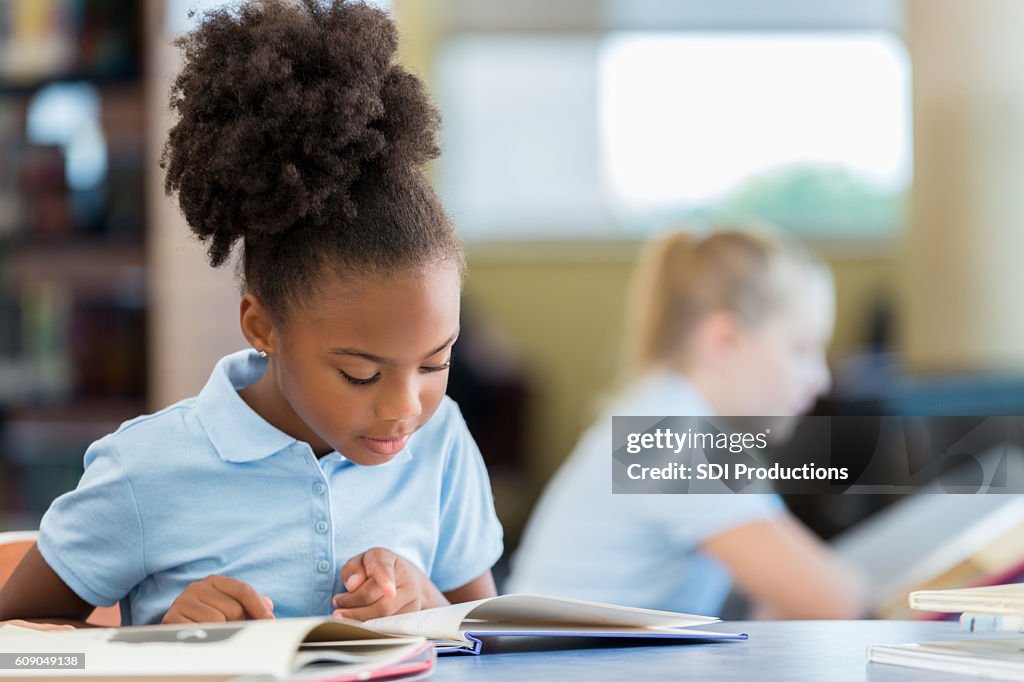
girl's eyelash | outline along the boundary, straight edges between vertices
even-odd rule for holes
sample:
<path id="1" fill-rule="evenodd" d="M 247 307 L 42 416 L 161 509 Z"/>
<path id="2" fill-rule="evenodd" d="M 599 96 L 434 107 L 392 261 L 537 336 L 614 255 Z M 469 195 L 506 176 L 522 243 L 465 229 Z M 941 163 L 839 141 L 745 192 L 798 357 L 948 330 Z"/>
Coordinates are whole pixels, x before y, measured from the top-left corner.
<path id="1" fill-rule="evenodd" d="M 450 368 L 452 359 L 450 357 L 443 365 L 437 366 L 427 366 L 421 367 L 421 370 L 430 373 L 443 371 Z"/>
<path id="2" fill-rule="evenodd" d="M 381 377 L 379 372 L 368 378 L 362 379 L 349 375 L 341 369 L 339 373 L 351 384 L 359 386 L 366 386 L 374 383 Z M 443 365 L 435 366 L 424 366 L 420 368 L 423 372 L 430 373 L 440 372 L 450 368 L 452 361 L 452 355 L 448 359 Z"/>
<path id="3" fill-rule="evenodd" d="M 352 377 L 343 371 L 339 370 L 340 374 L 350 383 L 356 385 L 363 386 L 371 384 L 377 381 L 380 376 L 379 372 L 369 378 L 363 379 Z"/>

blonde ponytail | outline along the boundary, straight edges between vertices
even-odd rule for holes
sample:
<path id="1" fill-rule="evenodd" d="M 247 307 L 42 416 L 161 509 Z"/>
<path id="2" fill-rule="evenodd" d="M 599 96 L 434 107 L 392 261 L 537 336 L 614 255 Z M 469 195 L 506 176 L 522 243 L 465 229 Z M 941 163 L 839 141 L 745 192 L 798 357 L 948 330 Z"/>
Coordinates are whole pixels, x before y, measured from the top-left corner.
<path id="1" fill-rule="evenodd" d="M 795 271 L 805 277 L 811 272 L 828 275 L 827 266 L 793 240 L 774 234 L 730 229 L 713 233 L 702 239 L 681 230 L 652 240 L 645 245 L 637 262 L 628 299 L 627 320 L 626 366 L 629 376 L 634 376 L 669 360 L 685 347 L 697 325 L 708 314 L 721 311 L 733 312 L 744 324 L 755 325 L 768 314 L 780 308 L 793 293 L 792 275 Z"/>
<path id="2" fill-rule="evenodd" d="M 670 335 L 667 320 L 675 298 L 674 292 L 685 286 L 684 280 L 697 244 L 696 238 L 688 232 L 678 231 L 648 241 L 643 247 L 636 263 L 629 293 L 627 297 L 627 366 L 631 375 L 648 367 L 653 359 L 662 355 L 662 347 Z"/>

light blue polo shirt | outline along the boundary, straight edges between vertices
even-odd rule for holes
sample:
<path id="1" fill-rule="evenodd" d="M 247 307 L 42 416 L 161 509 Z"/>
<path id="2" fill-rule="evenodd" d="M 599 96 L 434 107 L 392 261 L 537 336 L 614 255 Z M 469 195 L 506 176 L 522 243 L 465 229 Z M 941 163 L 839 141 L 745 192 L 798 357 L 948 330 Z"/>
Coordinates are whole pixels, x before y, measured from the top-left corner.
<path id="1" fill-rule="evenodd" d="M 73 591 L 90 604 L 104 607 L 120 600 L 124 625 L 157 623 L 187 585 L 215 573 L 242 580 L 273 600 L 277 617 L 330 615 L 333 594 L 345 591 L 337 571 L 348 559 L 374 546 L 386 547 L 417 565 L 444 592 L 460 587 L 490 569 L 502 553 L 502 530 L 496 516 L 485 466 L 455 402 L 446 396 L 429 422 L 410 437 L 405 450 L 386 464 L 366 468 L 349 461 L 335 451 L 318 460 L 309 446 L 273 427 L 247 405 L 237 391 L 259 379 L 268 362 L 250 349 L 221 358 L 200 395 L 122 424 L 117 431 L 91 444 L 85 455 L 85 471 L 77 488 L 55 500 L 41 522 L 38 548 L 46 561 Z"/>

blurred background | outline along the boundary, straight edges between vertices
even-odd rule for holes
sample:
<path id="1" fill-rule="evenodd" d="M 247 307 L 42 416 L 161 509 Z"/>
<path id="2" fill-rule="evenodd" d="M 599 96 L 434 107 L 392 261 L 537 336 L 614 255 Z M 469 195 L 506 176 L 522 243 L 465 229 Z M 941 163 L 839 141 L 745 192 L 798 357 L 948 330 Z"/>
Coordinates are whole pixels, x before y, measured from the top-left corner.
<path id="1" fill-rule="evenodd" d="M 396 0 L 375 2 L 392 13 L 402 33 L 401 60 L 426 80 L 444 117 L 443 154 L 430 171 L 469 249 L 464 325 L 450 384 L 488 463 L 510 551 L 536 497 L 573 445 L 618 371 L 626 284 L 641 240 L 673 227 L 763 221 L 800 236 L 830 264 L 837 282 L 838 317 L 831 359 L 836 384 L 818 414 L 1024 414 L 1024 318 L 1014 308 L 1024 288 L 1024 191 L 1024 4 L 1016 0 L 714 0 Z M 238 294 L 231 267 L 213 272 L 163 189 L 157 161 L 170 120 L 166 95 L 179 58 L 169 41 L 194 24 L 189 12 L 223 4 L 206 0 L 0 0 L 0 531 L 35 527 L 52 499 L 77 484 L 86 445 L 125 420 L 199 392 L 217 358 L 245 345 L 237 324 Z M 855 525 L 891 500 L 838 498 L 789 500 L 794 510 L 825 538 Z"/>

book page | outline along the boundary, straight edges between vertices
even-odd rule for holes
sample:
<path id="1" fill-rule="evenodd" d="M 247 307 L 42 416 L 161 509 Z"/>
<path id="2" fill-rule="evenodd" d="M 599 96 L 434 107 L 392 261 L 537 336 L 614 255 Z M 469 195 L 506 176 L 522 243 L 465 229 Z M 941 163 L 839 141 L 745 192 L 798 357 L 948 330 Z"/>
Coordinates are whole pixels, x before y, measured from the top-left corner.
<path id="1" fill-rule="evenodd" d="M 935 486 L 903 499 L 835 537 L 829 543 L 841 558 L 861 571 L 872 584 L 869 606 L 874 610 L 883 609 L 894 600 L 903 601 L 909 592 L 951 569 L 989 546 L 1006 532 L 1024 522 L 1024 497 L 1011 495 L 947 495 Z"/>
<path id="2" fill-rule="evenodd" d="M 561 624 L 577 626 L 608 626 L 622 628 L 666 627 L 682 628 L 719 622 L 718 618 L 613 605 L 567 598 L 522 594 L 512 594 L 484 600 L 467 615 L 472 618 L 499 623 L 516 623 L 530 625 L 544 625 Z"/>
<path id="3" fill-rule="evenodd" d="M 372 665 L 376 660 L 393 658 L 383 647 L 398 656 L 426 643 L 422 638 L 396 638 L 376 632 L 356 622 L 331 621 L 321 617 L 311 617 L 182 626 L 142 626 L 119 628 L 40 631 L 8 626 L 0 628 L 0 650 L 39 655 L 74 652 L 86 654 L 83 669 L 61 669 L 61 675 L 68 677 L 123 676 L 150 676 L 251 675 L 287 679 L 299 663 L 319 657 L 354 664 L 358 659 Z M 0 677 L 54 677 L 53 670 L 0 670 Z M 308 638 L 312 643 L 339 642 L 339 652 L 329 653 L 327 644 L 319 651 L 306 651 L 299 656 L 300 645 Z M 352 640 L 373 643 L 361 652 Z"/>
<path id="4" fill-rule="evenodd" d="M 491 599 L 483 599 L 409 613 L 367 620 L 365 625 L 381 632 L 427 637 L 434 640 L 446 640 L 469 644 L 461 632 L 461 625 L 469 613 Z"/>
<path id="5" fill-rule="evenodd" d="M 476 631 L 480 621 L 498 624 L 513 624 L 526 625 L 541 629 L 545 626 L 566 625 L 583 634 L 589 626 L 594 626 L 597 633 L 603 628 L 612 627 L 622 630 L 653 627 L 682 628 L 719 622 L 717 618 L 604 604 L 565 598 L 535 595 L 513 594 L 405 614 L 366 621 L 367 626 L 387 632 L 425 636 L 430 638 L 465 641 L 463 632 Z M 466 623 L 467 619 L 473 619 L 474 623 Z"/>
<path id="6" fill-rule="evenodd" d="M 488 621 L 474 621 L 470 619 L 464 622 L 464 628 L 466 632 L 479 636 L 500 634 L 549 636 L 572 635 L 588 636 L 657 637 L 661 636 L 676 637 L 682 635 L 713 638 L 720 637 L 731 638 L 737 635 L 730 633 L 725 633 L 694 629 L 666 627 L 632 627 L 589 625 L 548 624 L 542 625 L 536 624 L 499 623 Z"/>
<path id="7" fill-rule="evenodd" d="M 274 621 L 253 621 L 195 626 L 147 626 L 38 632 L 5 627 L 0 628 L 0 650 L 40 654 L 59 652 L 84 653 L 85 665 L 83 669 L 60 670 L 62 675 L 78 677 L 112 675 L 143 676 L 147 674 L 178 675 L 270 675 L 283 680 L 290 672 L 293 657 L 303 637 L 320 619 L 283 619 Z M 25 678 L 53 676 L 53 670 L 0 670 L 0 676 Z"/>

